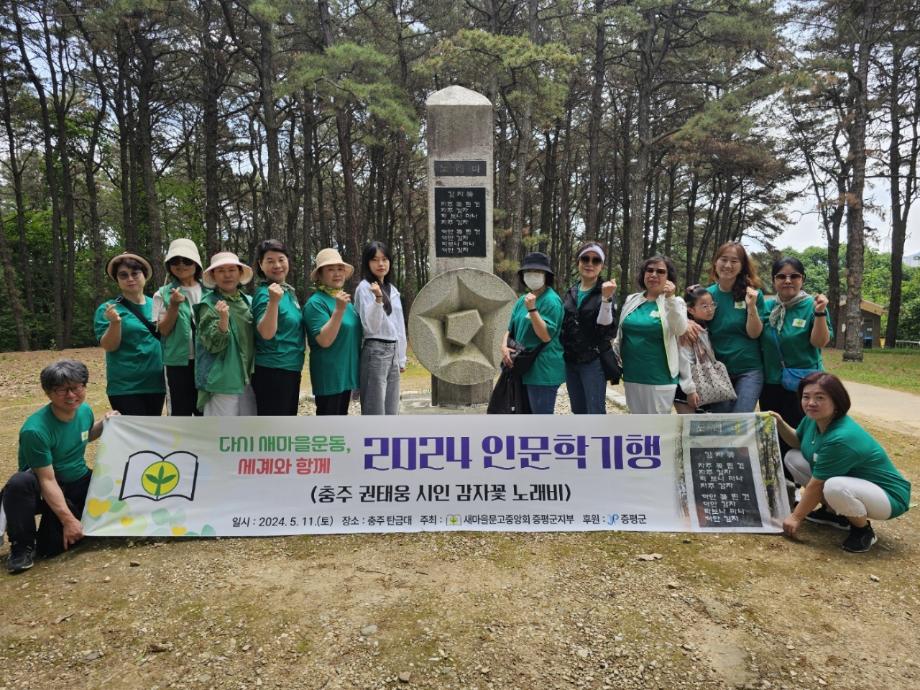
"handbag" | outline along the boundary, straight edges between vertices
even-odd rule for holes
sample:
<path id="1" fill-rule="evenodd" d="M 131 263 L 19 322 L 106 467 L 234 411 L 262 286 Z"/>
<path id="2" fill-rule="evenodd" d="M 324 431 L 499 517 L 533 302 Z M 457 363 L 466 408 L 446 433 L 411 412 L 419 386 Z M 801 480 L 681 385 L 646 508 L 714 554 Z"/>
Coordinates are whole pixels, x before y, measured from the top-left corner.
<path id="1" fill-rule="evenodd" d="M 697 393 L 700 397 L 700 405 L 704 405 L 721 402 L 734 401 L 737 397 L 725 365 L 719 361 L 698 340 L 694 345 L 696 360 L 691 366 L 691 374 Z"/>
<path id="2" fill-rule="evenodd" d="M 598 355 L 604 375 L 606 380 L 615 385 L 619 383 L 622 375 L 622 368 L 612 348 L 607 349 L 599 352 Z"/>
<path id="3" fill-rule="evenodd" d="M 522 344 L 508 336 L 507 343 L 508 348 L 512 351 L 510 355 L 513 362 L 512 373 L 519 378 L 523 377 L 532 367 L 546 343 L 543 342 L 535 348 L 531 349 L 526 349 Z"/>
<path id="4" fill-rule="evenodd" d="M 487 414 L 530 414 L 529 401 L 521 379 L 513 374 L 514 369 L 502 366 L 500 375 L 491 393 L 487 409 Z"/>
<path id="5" fill-rule="evenodd" d="M 791 392 L 798 392 L 800 381 L 804 378 L 813 373 L 821 371 L 820 369 L 812 368 L 796 368 L 786 367 L 784 360 L 778 335 L 775 329 L 772 332 L 775 344 L 776 344 L 782 370 L 781 373 L 781 384 L 783 388 Z"/>

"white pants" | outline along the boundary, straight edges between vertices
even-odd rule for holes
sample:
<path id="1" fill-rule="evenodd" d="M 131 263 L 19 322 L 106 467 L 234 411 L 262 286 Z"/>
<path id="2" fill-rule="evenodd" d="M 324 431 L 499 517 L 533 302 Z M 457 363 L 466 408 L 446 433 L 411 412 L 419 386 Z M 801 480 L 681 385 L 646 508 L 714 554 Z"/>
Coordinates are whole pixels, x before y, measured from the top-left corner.
<path id="1" fill-rule="evenodd" d="M 654 385 L 624 382 L 625 396 L 628 409 L 631 414 L 670 414 L 672 409 L 676 390 L 676 384 L 662 385 Z"/>
<path id="2" fill-rule="evenodd" d="M 864 479 L 845 476 L 837 476 L 824 481 L 823 493 L 828 507 L 838 514 L 846 517 L 869 518 L 873 520 L 887 520 L 891 514 L 891 506 L 887 493 L 877 485 Z M 787 452 L 783 460 L 796 482 L 804 486 L 812 479 L 811 467 L 799 449 L 792 449 Z"/>
<path id="3" fill-rule="evenodd" d="M 251 385 L 247 384 L 242 393 L 234 395 L 228 394 L 213 394 L 205 404 L 203 411 L 203 416 L 255 416 L 257 412 L 256 398 Z"/>

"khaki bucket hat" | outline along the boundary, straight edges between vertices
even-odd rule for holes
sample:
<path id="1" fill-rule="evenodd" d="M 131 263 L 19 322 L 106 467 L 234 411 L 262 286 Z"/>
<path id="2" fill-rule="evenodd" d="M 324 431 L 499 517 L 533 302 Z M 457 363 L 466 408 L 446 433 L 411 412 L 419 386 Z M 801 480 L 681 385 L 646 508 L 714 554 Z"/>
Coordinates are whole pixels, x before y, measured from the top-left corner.
<path id="1" fill-rule="evenodd" d="M 174 240 L 170 243 L 168 251 L 164 259 L 164 264 L 168 264 L 171 259 L 178 257 L 187 258 L 203 269 L 198 248 L 192 240 L 182 238 Z"/>
<path id="2" fill-rule="evenodd" d="M 244 285 L 249 283 L 253 276 L 253 272 L 252 268 L 242 263 L 237 256 L 237 255 L 231 252 L 220 252 L 212 256 L 210 265 L 205 269 L 202 275 L 202 283 L 209 288 L 215 288 L 215 283 L 213 280 L 212 271 L 217 268 L 222 266 L 233 265 L 238 266 L 241 270 L 240 284 Z"/>
<path id="3" fill-rule="evenodd" d="M 316 265 L 311 274 L 311 280 L 316 282 L 319 271 L 325 266 L 332 265 L 341 265 L 345 267 L 346 271 L 346 280 L 352 276 L 354 271 L 354 267 L 348 263 L 344 262 L 339 252 L 332 248 L 325 248 L 318 253 L 316 259 Z"/>
<path id="4" fill-rule="evenodd" d="M 107 264 L 106 268 L 106 272 L 112 280 L 117 281 L 114 269 L 115 265 L 120 262 L 127 259 L 131 259 L 141 264 L 145 274 L 145 278 L 148 279 L 152 276 L 152 268 L 149 262 L 141 256 L 131 253 L 126 252 L 117 255 L 111 258 Z"/>

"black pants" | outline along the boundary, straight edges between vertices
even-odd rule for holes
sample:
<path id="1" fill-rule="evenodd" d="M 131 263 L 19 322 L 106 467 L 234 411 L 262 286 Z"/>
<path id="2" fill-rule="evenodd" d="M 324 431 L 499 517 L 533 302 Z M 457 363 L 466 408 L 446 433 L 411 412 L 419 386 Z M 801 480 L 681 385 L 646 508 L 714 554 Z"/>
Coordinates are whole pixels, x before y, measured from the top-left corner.
<path id="1" fill-rule="evenodd" d="M 165 393 L 142 393 L 140 394 L 122 395 L 108 396 L 111 407 L 123 415 L 150 416 L 162 416 Z"/>
<path id="2" fill-rule="evenodd" d="M 336 394 L 323 396 L 315 396 L 316 408 L 316 416 L 347 415 L 351 397 L 351 390 Z"/>
<path id="3" fill-rule="evenodd" d="M 764 383 L 759 400 L 760 411 L 777 411 L 794 430 L 805 416 L 802 410 L 797 392 L 788 391 L 780 384 Z M 784 457 L 790 446 L 784 442 L 780 434 L 779 438 L 781 455 Z M 789 479 L 791 477 L 784 465 L 784 471 Z"/>
<path id="4" fill-rule="evenodd" d="M 201 415 L 197 408 L 197 400 L 198 392 L 195 386 L 195 376 L 194 361 L 192 358 L 186 366 L 166 366 L 166 376 L 169 393 L 169 415 L 174 416 L 186 416 Z"/>
<path id="5" fill-rule="evenodd" d="M 39 480 L 34 472 L 29 470 L 15 473 L 9 480 L 2 493 L 3 508 L 7 518 L 7 531 L 11 543 L 24 544 L 36 544 L 38 555 L 45 557 L 55 556 L 63 551 L 63 525 L 49 505 L 42 498 Z M 74 482 L 66 484 L 59 483 L 68 507 L 73 515 L 79 520 L 82 514 L 92 474 L 88 471 L 84 477 Z M 39 526 L 36 530 L 35 519 L 36 514 L 41 514 Z"/>
<path id="6" fill-rule="evenodd" d="M 255 366 L 252 382 L 253 389 L 256 397 L 258 416 L 296 416 L 298 408 L 301 378 L 301 372 L 260 366 Z"/>

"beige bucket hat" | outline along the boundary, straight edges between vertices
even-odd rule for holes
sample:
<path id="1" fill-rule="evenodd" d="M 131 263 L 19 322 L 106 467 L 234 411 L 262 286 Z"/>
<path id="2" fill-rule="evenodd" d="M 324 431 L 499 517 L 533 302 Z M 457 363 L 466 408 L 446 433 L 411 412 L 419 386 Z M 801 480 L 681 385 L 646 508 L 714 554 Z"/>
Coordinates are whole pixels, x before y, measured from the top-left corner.
<path id="1" fill-rule="evenodd" d="M 324 248 L 316 255 L 316 265 L 311 274 L 311 280 L 316 282 L 320 269 L 328 265 L 341 265 L 345 267 L 346 271 L 346 280 L 352 276 L 354 271 L 354 267 L 348 263 L 344 262 L 339 252 L 332 248 Z"/>
<path id="2" fill-rule="evenodd" d="M 215 288 L 215 283 L 212 276 L 212 271 L 220 266 L 233 265 L 238 266 L 241 270 L 240 284 L 244 285 L 249 283 L 253 276 L 253 269 L 241 262 L 235 253 L 229 252 L 220 252 L 212 256 L 210 265 L 203 271 L 202 278 L 202 282 L 207 288 Z"/>
<path id="3" fill-rule="evenodd" d="M 152 276 L 152 268 L 149 262 L 141 256 L 131 253 L 126 252 L 117 255 L 111 258 L 107 264 L 106 268 L 106 272 L 112 280 L 117 281 L 114 269 L 115 265 L 120 262 L 127 259 L 131 259 L 141 264 L 145 274 L 145 278 L 148 279 Z"/>
<path id="4" fill-rule="evenodd" d="M 164 259 L 164 264 L 168 264 L 170 260 L 176 257 L 182 257 L 190 260 L 203 269 L 198 248 L 192 240 L 183 238 L 171 241 L 168 251 Z"/>

